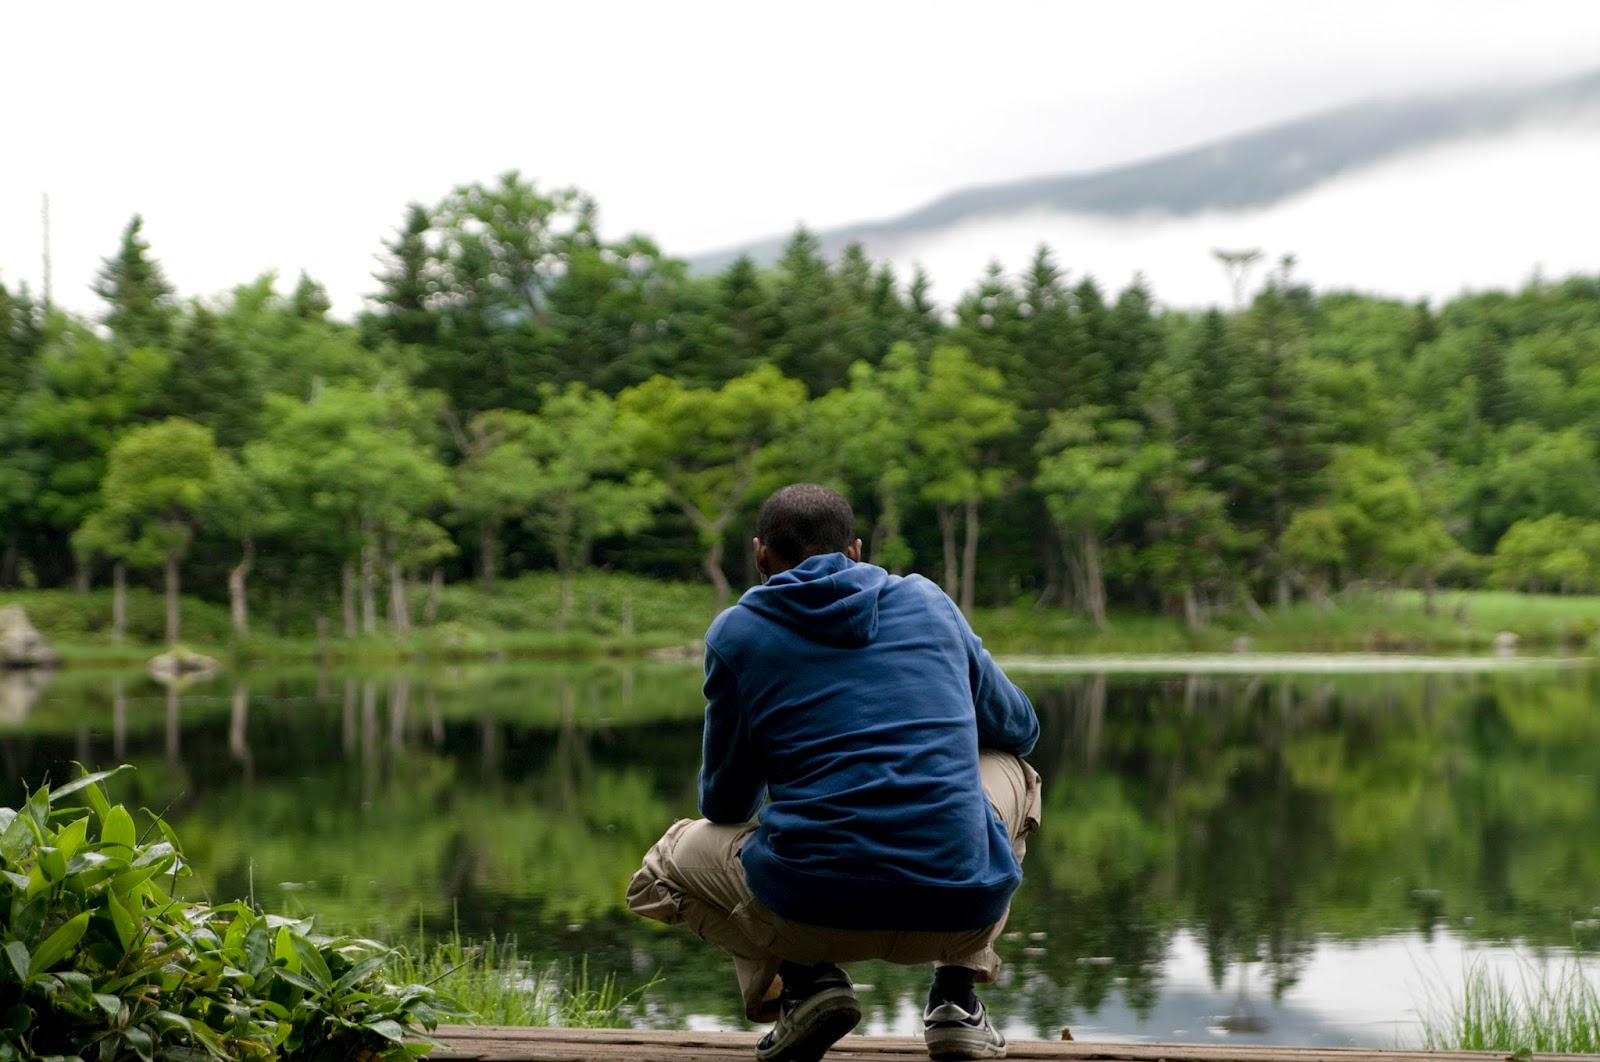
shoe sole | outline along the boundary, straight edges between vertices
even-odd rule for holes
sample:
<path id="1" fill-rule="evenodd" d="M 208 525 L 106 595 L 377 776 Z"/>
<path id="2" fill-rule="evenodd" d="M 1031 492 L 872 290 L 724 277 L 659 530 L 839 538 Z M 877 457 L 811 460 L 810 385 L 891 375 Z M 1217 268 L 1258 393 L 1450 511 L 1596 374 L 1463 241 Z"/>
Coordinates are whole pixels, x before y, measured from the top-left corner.
<path id="1" fill-rule="evenodd" d="M 929 1057 L 934 1062 L 964 1062 L 983 1059 L 1004 1059 L 1006 1055 L 1006 1044 L 993 1044 L 984 1029 L 941 1029 L 936 1031 L 936 1035 L 926 1034 Z"/>
<path id="2" fill-rule="evenodd" d="M 852 1030 L 860 1021 L 862 1014 L 859 1001 L 851 987 L 825 990 L 806 1000 L 807 1015 L 801 1032 L 788 1043 L 765 1054 L 758 1048 L 756 1055 L 758 1062 L 818 1062 L 834 1043 Z"/>

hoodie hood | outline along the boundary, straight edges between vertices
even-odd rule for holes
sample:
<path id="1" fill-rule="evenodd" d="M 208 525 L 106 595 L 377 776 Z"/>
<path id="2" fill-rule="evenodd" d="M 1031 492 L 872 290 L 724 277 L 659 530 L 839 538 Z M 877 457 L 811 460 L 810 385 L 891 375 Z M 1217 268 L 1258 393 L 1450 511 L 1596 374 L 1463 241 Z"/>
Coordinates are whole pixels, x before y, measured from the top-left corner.
<path id="1" fill-rule="evenodd" d="M 833 553 L 809 558 L 796 567 L 773 576 L 763 585 L 750 589 L 740 599 L 739 604 L 812 640 L 842 647 L 863 647 L 877 636 L 879 596 L 892 577 L 883 568 L 849 560 L 843 553 Z"/>

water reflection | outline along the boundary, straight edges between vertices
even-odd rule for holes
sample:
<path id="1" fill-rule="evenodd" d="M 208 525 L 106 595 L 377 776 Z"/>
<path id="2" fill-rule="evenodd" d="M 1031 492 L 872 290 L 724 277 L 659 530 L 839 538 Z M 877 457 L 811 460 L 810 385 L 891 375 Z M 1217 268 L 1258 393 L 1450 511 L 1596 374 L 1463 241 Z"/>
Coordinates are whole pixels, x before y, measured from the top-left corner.
<path id="1" fill-rule="evenodd" d="M 1007 988 L 991 993 L 992 1009 L 1015 1033 L 1055 1036 L 1064 1023 L 1095 1036 L 1385 1045 L 1411 998 L 1378 998 L 1379 1013 L 1350 1014 L 1342 1002 L 1379 977 L 1396 941 L 1427 954 L 1511 941 L 1528 950 L 1600 944 L 1600 784 L 1591 761 L 1600 733 L 1596 676 L 1577 672 L 1365 677 L 1041 677 L 1028 680 L 1043 726 L 1034 761 L 1046 778 L 1047 809 L 1003 948 Z M 262 672 L 164 688 L 141 676 L 63 674 L 0 729 L 8 803 L 26 780 L 69 777 L 71 762 L 139 765 L 118 796 L 136 805 L 167 807 L 203 876 L 190 889 L 218 899 L 252 895 L 268 909 L 316 913 L 327 924 L 408 939 L 418 931 L 513 935 L 536 961 L 588 955 L 593 968 L 633 983 L 661 971 L 652 1020 L 738 1025 L 724 970 L 701 943 L 623 915 L 620 893 L 640 854 L 671 818 L 693 813 L 701 705 L 695 669 L 641 664 L 560 669 L 506 666 L 379 673 Z M 870 1029 L 911 1031 L 925 971 L 863 967 Z"/>

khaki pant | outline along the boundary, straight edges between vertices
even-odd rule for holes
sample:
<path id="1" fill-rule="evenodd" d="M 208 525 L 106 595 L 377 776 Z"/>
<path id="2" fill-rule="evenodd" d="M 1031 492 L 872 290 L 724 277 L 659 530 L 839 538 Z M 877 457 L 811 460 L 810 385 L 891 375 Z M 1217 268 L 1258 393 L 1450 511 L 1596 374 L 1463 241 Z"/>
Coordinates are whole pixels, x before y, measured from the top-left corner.
<path id="1" fill-rule="evenodd" d="M 989 927 L 962 932 L 837 930 L 788 920 L 763 906 L 748 889 L 740 856 L 745 841 L 756 829 L 755 824 L 723 825 L 688 819 L 676 821 L 648 853 L 627 889 L 627 905 L 634 913 L 668 924 L 687 923 L 699 936 L 731 955 L 747 1018 L 755 1022 L 776 1020 L 781 983 L 777 975 L 781 960 L 810 965 L 826 961 L 840 963 L 876 959 L 907 965 L 933 962 L 971 967 L 981 982 L 992 981 L 1000 962 L 992 946 L 1005 925 L 1005 917 Z M 1038 829 L 1041 803 L 1040 778 L 1030 765 L 1011 754 L 985 750 L 980 755 L 980 772 L 985 793 L 1006 827 L 1019 862 L 1025 854 L 1026 838 Z"/>

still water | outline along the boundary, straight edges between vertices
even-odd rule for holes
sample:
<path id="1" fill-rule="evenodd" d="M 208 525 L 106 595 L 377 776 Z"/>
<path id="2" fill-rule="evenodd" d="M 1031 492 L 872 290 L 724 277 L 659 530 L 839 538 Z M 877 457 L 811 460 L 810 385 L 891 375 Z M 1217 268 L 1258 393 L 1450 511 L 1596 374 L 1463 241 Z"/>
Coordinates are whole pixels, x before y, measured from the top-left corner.
<path id="1" fill-rule="evenodd" d="M 1043 734 L 1032 760 L 1046 779 L 1046 811 L 1002 947 L 1002 982 L 984 995 L 1009 1035 L 1056 1037 L 1069 1024 L 1077 1038 L 1386 1046 L 1415 1041 L 1417 1010 L 1449 997 L 1474 962 L 1521 972 L 1600 946 L 1600 674 L 1584 668 L 1499 673 L 1269 676 L 1020 675 L 1039 710 Z M 586 957 L 591 976 L 614 972 L 626 988 L 659 978 L 636 1010 L 641 1024 L 742 1028 L 726 963 L 688 932 L 670 932 L 627 915 L 620 897 L 640 855 L 671 820 L 694 813 L 700 706 L 696 668 L 662 663 L 567 667 L 504 664 L 352 674 L 270 670 L 225 676 L 172 693 L 138 673 L 64 672 L 39 691 L 0 675 L 0 803 L 13 804 L 25 782 L 70 778 L 72 762 L 139 767 L 112 795 L 169 814 L 197 871 L 188 892 L 221 900 L 248 896 L 270 911 L 317 914 L 320 925 L 408 941 L 458 928 L 465 937 L 513 937 L 537 966 L 564 969 Z M 927 971 L 866 963 L 853 969 L 867 1014 L 863 1032 L 913 1032 Z"/>

